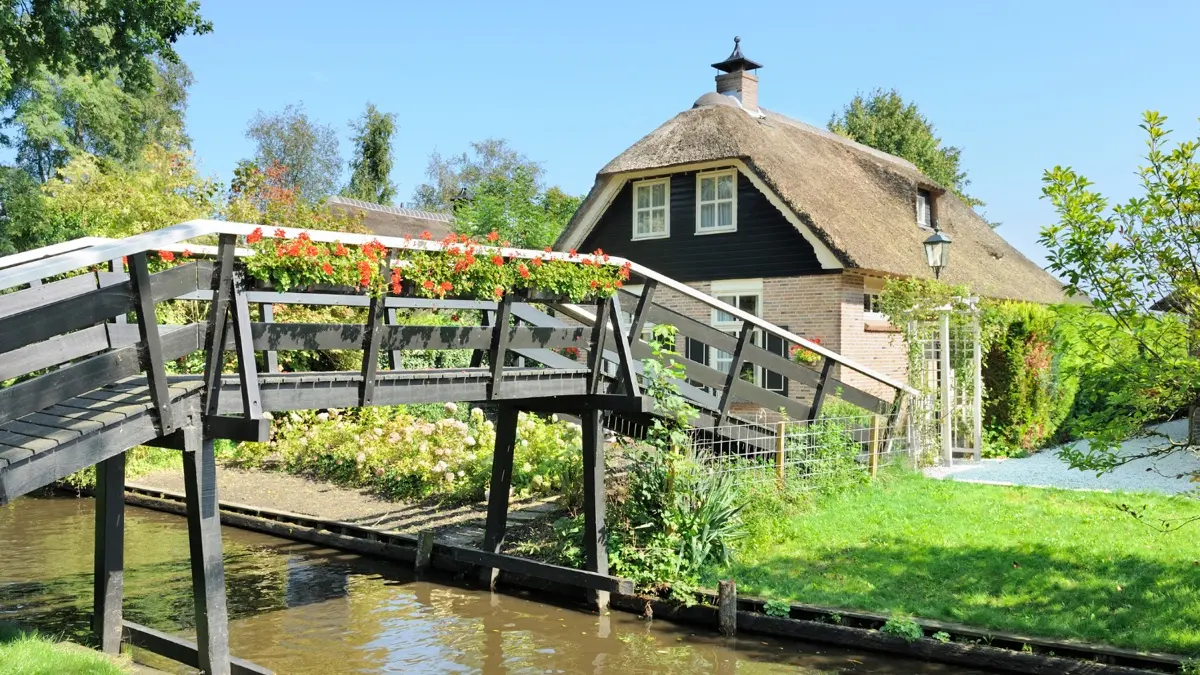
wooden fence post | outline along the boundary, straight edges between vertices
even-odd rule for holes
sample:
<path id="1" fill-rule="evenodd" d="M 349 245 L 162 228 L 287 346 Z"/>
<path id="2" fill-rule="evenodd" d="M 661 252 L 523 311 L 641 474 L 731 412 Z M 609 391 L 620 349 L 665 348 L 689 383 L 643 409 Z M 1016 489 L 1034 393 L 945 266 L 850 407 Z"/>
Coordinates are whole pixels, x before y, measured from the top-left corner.
<path id="1" fill-rule="evenodd" d="M 510 405 L 501 405 L 498 412 L 486 525 L 482 550 L 491 553 L 499 553 L 505 537 L 511 484 L 519 414 L 517 409 Z M 488 567 L 482 571 L 481 580 L 493 591 L 499 570 Z"/>
<path id="2" fill-rule="evenodd" d="M 776 468 L 778 487 L 782 491 L 785 487 L 785 461 L 787 420 L 777 422 L 776 437 Z"/>
<path id="3" fill-rule="evenodd" d="M 872 422 L 870 438 L 869 473 L 871 478 L 874 478 L 877 474 L 879 464 L 882 441 L 880 416 L 876 414 L 871 415 Z"/>
<path id="4" fill-rule="evenodd" d="M 95 508 L 93 631 L 103 652 L 119 655 L 123 631 L 122 627 L 124 519 L 125 453 L 122 452 L 96 465 Z"/>
<path id="5" fill-rule="evenodd" d="M 434 540 L 434 532 L 430 530 L 419 531 L 416 552 L 414 570 L 417 575 L 421 575 L 427 571 L 430 565 Z"/>
<path id="6" fill-rule="evenodd" d="M 732 637 L 736 636 L 737 614 L 737 600 L 736 585 L 733 580 L 723 580 L 718 583 L 718 616 L 720 632 L 727 637 Z"/>

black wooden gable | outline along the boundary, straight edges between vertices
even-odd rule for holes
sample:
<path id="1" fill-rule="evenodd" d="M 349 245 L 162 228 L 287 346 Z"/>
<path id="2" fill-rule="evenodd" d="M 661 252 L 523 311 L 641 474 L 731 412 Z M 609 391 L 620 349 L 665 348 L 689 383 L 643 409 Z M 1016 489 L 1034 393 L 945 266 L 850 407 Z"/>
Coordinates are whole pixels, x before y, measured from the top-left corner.
<path id="1" fill-rule="evenodd" d="M 626 182 L 579 247 L 580 251 L 592 251 L 599 247 L 610 254 L 633 259 L 657 271 L 682 281 L 697 281 L 721 279 L 784 277 L 825 273 L 813 248 L 767 197 L 742 172 L 738 173 L 736 183 L 737 231 L 707 234 L 696 234 L 697 170 L 659 175 L 670 177 L 670 235 L 665 238 L 633 240 L 633 180 Z"/>

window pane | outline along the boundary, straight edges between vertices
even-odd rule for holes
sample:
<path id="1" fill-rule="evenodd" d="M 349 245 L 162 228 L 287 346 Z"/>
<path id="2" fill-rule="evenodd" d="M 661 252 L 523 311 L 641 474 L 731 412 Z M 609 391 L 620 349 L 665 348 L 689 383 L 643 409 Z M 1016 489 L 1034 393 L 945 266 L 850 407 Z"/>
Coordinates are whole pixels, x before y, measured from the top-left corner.
<path id="1" fill-rule="evenodd" d="M 700 200 L 703 202 L 715 200 L 714 188 L 715 190 L 714 179 L 710 178 L 702 178 L 700 182 Z"/>
<path id="2" fill-rule="evenodd" d="M 666 233 L 666 225 L 665 208 L 658 208 L 651 211 L 652 216 L 651 223 L 651 232 L 655 234 L 662 234 Z"/>
<path id="3" fill-rule="evenodd" d="M 651 186 L 651 206 L 659 207 L 665 205 L 666 201 L 665 197 L 666 191 L 666 185 L 662 183 Z"/>
<path id="4" fill-rule="evenodd" d="M 717 177 L 717 195 L 718 199 L 731 199 L 733 196 L 733 189 L 734 177 L 731 175 Z"/>
<path id="5" fill-rule="evenodd" d="M 714 348 L 713 355 L 714 368 L 723 373 L 728 373 L 732 364 L 732 355 L 726 352 Z"/>
<path id="6" fill-rule="evenodd" d="M 871 296 L 868 294 L 863 294 L 863 305 L 864 311 L 871 312 Z"/>
<path id="7" fill-rule="evenodd" d="M 637 214 L 637 225 L 636 230 L 639 235 L 649 234 L 650 230 L 650 215 L 648 211 L 639 211 Z"/>
<path id="8" fill-rule="evenodd" d="M 700 207 L 700 223 L 699 225 L 701 229 L 711 228 L 715 226 L 715 204 L 705 204 Z"/>
<path id="9" fill-rule="evenodd" d="M 754 295 L 744 295 L 739 298 L 738 308 L 752 315 L 758 316 L 758 296 Z"/>
<path id="10" fill-rule="evenodd" d="M 731 201 L 727 202 L 718 202 L 718 212 L 717 227 L 729 227 L 733 225 L 733 206 Z"/>
<path id="11" fill-rule="evenodd" d="M 650 206 L 650 192 L 647 186 L 637 186 L 635 191 L 636 191 L 637 208 L 646 208 Z"/>

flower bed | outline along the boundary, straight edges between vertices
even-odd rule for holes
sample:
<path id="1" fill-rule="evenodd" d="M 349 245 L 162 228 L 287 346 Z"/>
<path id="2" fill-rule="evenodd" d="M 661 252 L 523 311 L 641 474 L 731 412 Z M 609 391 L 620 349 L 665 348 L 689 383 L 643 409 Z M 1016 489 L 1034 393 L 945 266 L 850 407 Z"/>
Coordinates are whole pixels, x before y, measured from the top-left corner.
<path id="1" fill-rule="evenodd" d="M 360 246 L 314 242 L 306 231 L 290 239 L 284 230 L 276 229 L 274 238 L 267 238 L 260 227 L 246 237 L 246 244 L 256 253 L 245 261 L 249 276 L 271 284 L 278 291 L 314 286 L 329 285 L 351 287 L 375 296 L 410 294 L 428 298 L 459 297 L 494 300 L 514 291 L 542 293 L 578 302 L 588 298 L 609 298 L 630 278 L 630 264 L 614 265 L 602 250 L 583 256 L 572 250 L 565 255 L 549 252 L 528 259 L 505 253 L 496 231 L 488 235 L 486 245 L 468 236 L 451 234 L 441 242 L 445 248 L 435 251 L 400 248 L 390 250 L 377 240 Z"/>

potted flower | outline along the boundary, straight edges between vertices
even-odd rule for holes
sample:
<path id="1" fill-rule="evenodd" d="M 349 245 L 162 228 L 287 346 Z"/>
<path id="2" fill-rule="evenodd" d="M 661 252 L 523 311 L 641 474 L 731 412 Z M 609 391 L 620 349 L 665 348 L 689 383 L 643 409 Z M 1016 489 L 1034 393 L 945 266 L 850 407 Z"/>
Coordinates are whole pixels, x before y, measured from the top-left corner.
<path id="1" fill-rule="evenodd" d="M 814 366 L 820 362 L 823 356 L 801 345 L 793 345 L 790 349 L 789 354 L 792 361 L 801 365 Z M 809 341 L 818 345 L 822 344 L 820 338 L 810 338 Z"/>

